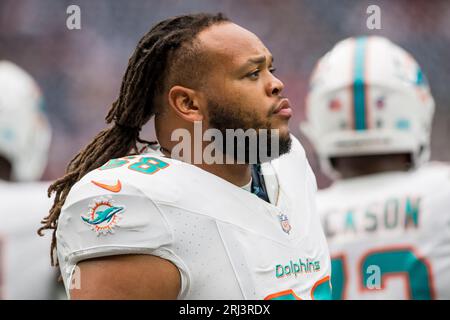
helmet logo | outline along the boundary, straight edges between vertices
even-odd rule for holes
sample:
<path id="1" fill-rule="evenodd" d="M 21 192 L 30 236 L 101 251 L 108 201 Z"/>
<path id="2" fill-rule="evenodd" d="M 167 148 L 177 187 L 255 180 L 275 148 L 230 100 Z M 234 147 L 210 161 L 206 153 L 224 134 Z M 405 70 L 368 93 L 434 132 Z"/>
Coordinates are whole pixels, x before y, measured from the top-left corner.
<path id="1" fill-rule="evenodd" d="M 342 104 L 340 100 L 336 98 L 333 98 L 333 99 L 329 101 L 329 109 L 332 111 L 340 111 L 342 107 Z"/>

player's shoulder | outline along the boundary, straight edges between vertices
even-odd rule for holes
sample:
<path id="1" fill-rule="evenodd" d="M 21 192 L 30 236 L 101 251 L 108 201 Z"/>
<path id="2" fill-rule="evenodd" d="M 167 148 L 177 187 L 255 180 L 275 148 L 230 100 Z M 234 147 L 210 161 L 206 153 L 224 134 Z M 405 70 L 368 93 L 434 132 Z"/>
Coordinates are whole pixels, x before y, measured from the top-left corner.
<path id="1" fill-rule="evenodd" d="M 413 179 L 415 180 L 423 186 L 431 186 L 439 188 L 442 187 L 446 188 L 450 188 L 450 163 L 440 162 L 434 161 L 425 164 L 418 168 L 413 175 Z"/>
<path id="2" fill-rule="evenodd" d="M 70 279 L 74 266 L 80 261 L 92 258 L 112 255 L 127 254 L 146 254 L 161 255 L 158 250 L 165 248 L 173 241 L 173 233 L 164 213 L 156 201 L 167 195 L 172 195 L 167 190 L 169 183 L 164 184 L 164 179 L 155 178 L 167 168 L 169 160 L 163 161 L 162 156 L 142 154 L 118 159 L 112 159 L 100 167 L 88 173 L 71 188 L 60 214 L 56 233 L 58 245 L 57 250 L 63 276 L 66 286 Z"/>
<path id="3" fill-rule="evenodd" d="M 320 207 L 324 206 L 326 204 L 330 204 L 330 202 L 333 206 L 334 204 L 339 203 L 339 199 L 345 195 L 342 195 L 342 192 L 338 192 L 335 187 L 334 184 L 331 185 L 325 188 L 319 189 L 316 195 L 317 202 Z"/>
<path id="4" fill-rule="evenodd" d="M 348 179 L 338 179 L 332 182 L 328 187 L 318 190 L 317 195 L 317 202 L 320 207 L 334 207 L 341 206 L 349 202 L 353 202 L 360 197 L 355 197 L 355 194 L 376 196 L 377 192 L 381 185 L 389 185 L 389 180 L 383 176 L 377 177 L 360 176 Z M 373 181 L 375 177 L 376 181 Z"/>
<path id="5" fill-rule="evenodd" d="M 427 174 L 440 175 L 444 174 L 445 175 L 450 176 L 450 163 L 437 161 L 432 161 L 423 165 L 417 169 L 418 173 L 426 175 Z"/>
<path id="6" fill-rule="evenodd" d="M 120 239 L 124 243 L 133 244 L 146 234 L 159 241 L 167 242 L 171 235 L 170 229 L 157 202 L 166 200 L 178 193 L 168 189 L 169 187 L 176 188 L 176 184 L 166 183 L 164 179 L 158 178 L 159 174 L 164 174 L 164 170 L 171 167 L 172 160 L 153 154 L 141 154 L 110 160 L 98 168 L 89 172 L 72 187 L 65 201 L 59 218 L 58 229 L 59 241 L 66 244 L 67 248 L 60 252 L 66 254 L 70 251 L 84 250 L 81 245 L 88 247 L 94 243 L 110 246 L 109 237 L 99 241 L 95 240 L 96 235 L 115 233 L 114 239 Z M 79 240 L 82 234 L 85 240 Z"/>
<path id="7" fill-rule="evenodd" d="M 150 197 L 154 200 L 168 201 L 174 198 L 178 194 L 177 185 L 173 180 L 184 175 L 175 173 L 181 170 L 186 170 L 185 166 L 181 165 L 179 161 L 168 158 L 155 154 L 146 154 L 136 155 L 110 160 L 98 168 L 89 172 L 72 187 L 66 201 L 66 206 L 85 198 L 111 194 L 119 194 L 123 196 L 141 196 Z"/>

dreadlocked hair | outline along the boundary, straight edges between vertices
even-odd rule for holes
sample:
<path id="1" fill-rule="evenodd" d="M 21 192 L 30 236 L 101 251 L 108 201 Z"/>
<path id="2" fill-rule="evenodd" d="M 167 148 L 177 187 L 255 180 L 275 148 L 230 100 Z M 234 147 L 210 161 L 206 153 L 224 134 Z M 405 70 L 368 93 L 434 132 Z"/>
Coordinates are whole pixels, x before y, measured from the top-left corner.
<path id="1" fill-rule="evenodd" d="M 112 126 L 103 130 L 69 162 L 64 176 L 56 180 L 48 189 L 48 196 L 55 192 L 54 202 L 47 217 L 42 220 L 42 225 L 37 232 L 42 236 L 44 230 L 53 229 L 50 253 L 52 266 L 58 266 L 56 252 L 56 231 L 61 210 L 70 191 L 71 187 L 87 173 L 99 167 L 111 159 L 139 153 L 136 143 L 151 143 L 140 138 L 139 133 L 143 125 L 145 125 L 156 112 L 155 99 L 161 92 L 168 77 L 173 76 L 169 73 L 177 72 L 172 66 L 181 60 L 186 59 L 185 55 L 196 56 L 192 53 L 193 43 L 198 33 L 212 25 L 230 21 L 222 13 L 212 14 L 202 13 L 173 17 L 156 24 L 139 42 L 129 61 L 128 66 L 122 81 L 119 96 L 110 109 L 105 119 L 107 124 L 114 122 Z"/>

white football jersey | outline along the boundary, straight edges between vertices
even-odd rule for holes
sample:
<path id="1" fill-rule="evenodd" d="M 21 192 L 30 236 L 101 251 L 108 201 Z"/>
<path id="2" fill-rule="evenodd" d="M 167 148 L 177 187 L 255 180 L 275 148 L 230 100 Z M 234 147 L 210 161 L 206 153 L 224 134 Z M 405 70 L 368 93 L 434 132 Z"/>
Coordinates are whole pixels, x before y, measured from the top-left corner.
<path id="1" fill-rule="evenodd" d="M 450 166 L 442 163 L 429 163 L 414 171 L 406 172 L 383 173 L 335 182 L 330 188 L 320 191 L 317 198 L 318 208 L 329 245 L 332 261 L 333 299 L 450 299 Z"/>
<path id="2" fill-rule="evenodd" d="M 76 265 L 79 261 L 96 257 L 125 254 L 151 254 L 168 260 L 178 267 L 181 275 L 181 288 L 178 299 L 322 299 L 331 298 L 329 276 L 331 271 L 328 248 L 315 207 L 316 181 L 300 143 L 293 137 L 292 149 L 290 153 L 262 166 L 271 204 L 262 200 L 255 195 L 193 165 L 165 157 L 160 153 L 154 152 L 112 160 L 83 177 L 72 189 L 62 210 L 57 231 L 57 252 L 68 295 L 69 288 L 77 285 Z"/>
<path id="3" fill-rule="evenodd" d="M 56 299 L 58 283 L 57 285 L 58 270 L 50 265 L 50 250 L 51 236 L 48 232 L 45 237 L 40 237 L 36 232 L 41 225 L 40 222 L 44 216 L 48 214 L 52 202 L 47 196 L 48 183 L 41 182 L 31 183 L 13 183 L 0 181 L 0 299 Z"/>

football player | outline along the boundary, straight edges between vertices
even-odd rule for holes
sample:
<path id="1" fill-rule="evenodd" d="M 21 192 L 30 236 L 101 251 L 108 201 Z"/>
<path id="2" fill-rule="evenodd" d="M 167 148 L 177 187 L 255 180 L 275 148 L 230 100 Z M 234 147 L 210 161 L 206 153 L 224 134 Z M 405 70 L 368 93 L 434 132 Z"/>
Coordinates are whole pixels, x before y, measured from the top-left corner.
<path id="1" fill-rule="evenodd" d="M 289 100 L 282 96 L 283 84 L 274 74 L 273 59 L 269 51 L 253 33 L 231 22 L 221 14 L 195 14 L 170 18 L 155 25 L 139 42 L 129 62 L 119 95 L 106 119 L 112 126 L 101 132 L 68 166 L 67 174 L 50 188 L 56 192 L 55 202 L 43 230 L 57 227 L 52 249 L 57 249 L 58 259 L 68 294 L 73 299 L 323 299 L 330 297 L 329 273 L 330 269 L 328 248 L 314 205 L 316 186 L 314 176 L 299 142 L 289 134 L 288 121 L 291 115 Z M 278 132 L 280 156 L 256 163 L 193 161 L 188 151 L 177 157 L 178 139 L 172 136 L 186 133 L 192 137 L 199 121 L 203 134 L 214 132 L 216 138 L 229 129 L 261 130 L 260 141 L 269 140 L 263 129 Z M 154 116 L 158 146 L 142 154 L 130 154 L 140 141 L 139 130 Z M 229 159 L 239 155 L 239 147 L 220 149 L 221 143 L 216 141 L 216 151 Z M 211 145 L 192 143 L 192 149 L 204 154 Z M 244 148 L 245 160 L 252 155 L 250 149 Z"/>
<path id="2" fill-rule="evenodd" d="M 443 163 L 429 162 L 430 150 L 430 134 L 435 105 L 426 78 L 418 64 L 409 53 L 385 38 L 376 36 L 345 39 L 340 42 L 319 61 L 311 79 L 311 86 L 307 101 L 307 122 L 300 126 L 310 138 L 318 154 L 323 171 L 335 180 L 331 187 L 319 192 L 317 202 L 332 257 L 333 299 L 450 299 L 450 165 Z"/>
<path id="3" fill-rule="evenodd" d="M 46 196 L 49 183 L 37 182 L 41 177 L 46 165 L 51 132 L 45 115 L 42 110 L 42 95 L 37 85 L 30 75 L 12 62 L 1 60 L 0 65 L 0 216 L 0 299 L 50 299 L 54 298 L 57 277 L 56 271 L 48 265 L 50 259 L 46 256 L 48 241 L 38 236 L 36 232 L 43 214 L 51 207 L 51 202 Z"/>

